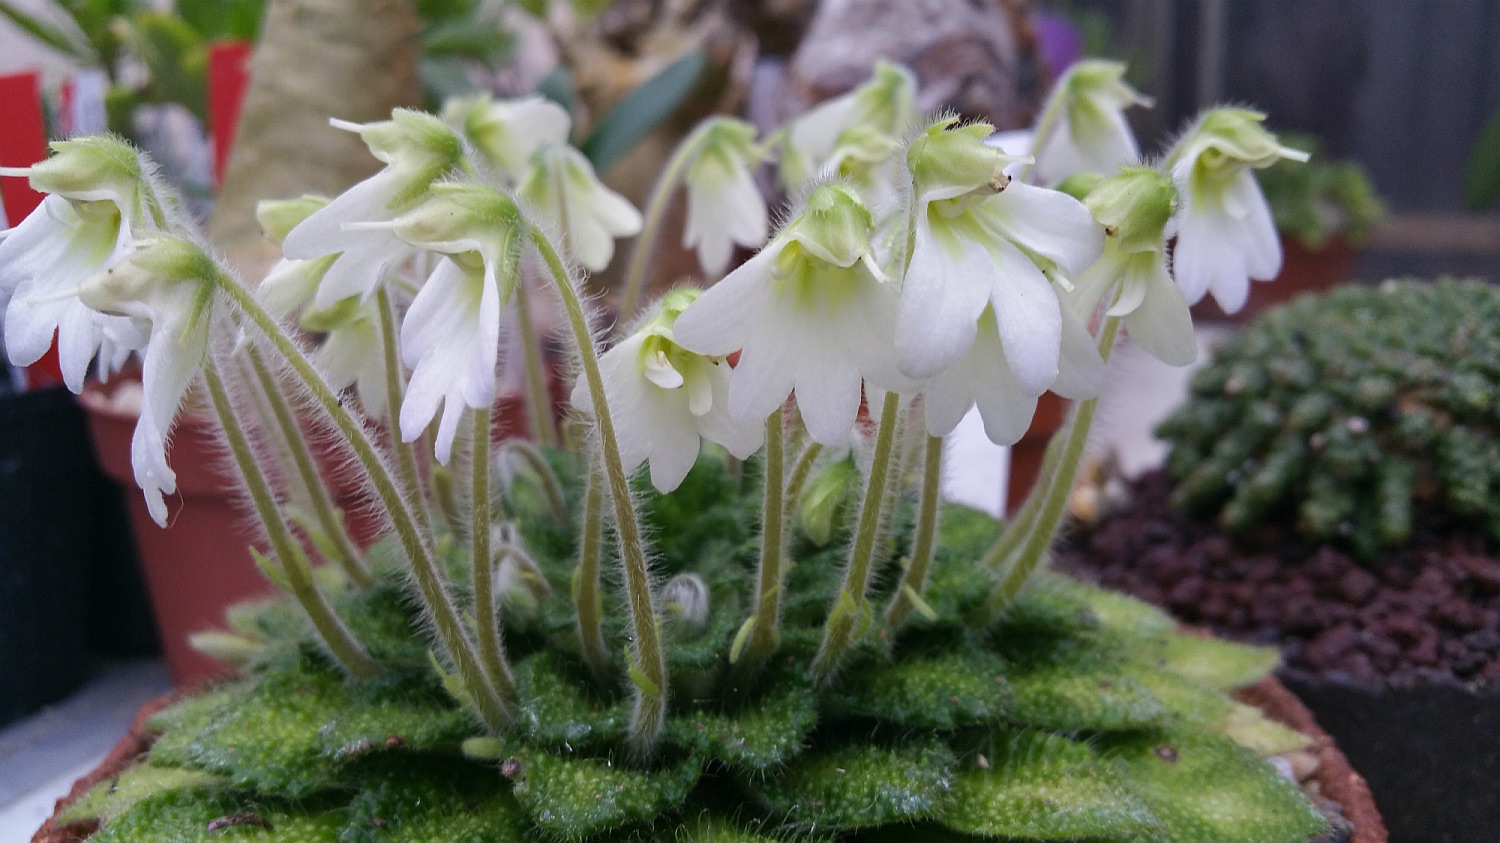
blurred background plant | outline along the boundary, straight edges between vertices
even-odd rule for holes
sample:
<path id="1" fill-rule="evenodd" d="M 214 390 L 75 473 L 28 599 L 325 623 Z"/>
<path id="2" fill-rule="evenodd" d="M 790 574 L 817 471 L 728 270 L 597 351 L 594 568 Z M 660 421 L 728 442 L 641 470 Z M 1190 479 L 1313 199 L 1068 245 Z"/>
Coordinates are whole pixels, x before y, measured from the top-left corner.
<path id="1" fill-rule="evenodd" d="M 1373 226 L 1385 217 L 1386 211 L 1367 172 L 1356 160 L 1330 159 L 1317 138 L 1306 134 L 1288 133 L 1280 136 L 1288 146 L 1310 153 L 1310 160 L 1304 164 L 1282 161 L 1256 174 L 1271 207 L 1277 228 L 1286 237 L 1294 238 L 1310 250 L 1322 249 L 1332 238 L 1342 237 L 1352 246 L 1364 245 Z"/>

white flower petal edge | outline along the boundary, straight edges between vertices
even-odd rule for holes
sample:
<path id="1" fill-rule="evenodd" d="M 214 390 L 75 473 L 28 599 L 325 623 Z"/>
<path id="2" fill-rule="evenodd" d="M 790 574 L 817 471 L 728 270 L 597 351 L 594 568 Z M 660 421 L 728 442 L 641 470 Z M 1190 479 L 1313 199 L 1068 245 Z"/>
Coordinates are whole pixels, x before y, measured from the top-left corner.
<path id="1" fill-rule="evenodd" d="M 992 245 L 999 257 L 998 278 L 991 292 L 991 301 L 1010 370 L 1019 384 L 1030 394 L 1037 395 L 1046 390 L 1057 377 L 1062 333 L 1061 307 L 1051 284 L 1041 270 L 1015 245 L 1003 239 Z"/>
<path id="2" fill-rule="evenodd" d="M 165 527 L 168 513 L 163 495 L 176 492 L 176 475 L 167 462 L 167 441 L 178 406 L 207 353 L 210 320 L 205 312 L 194 312 L 194 301 L 199 291 L 194 283 L 177 283 L 162 291 L 152 305 L 151 333 L 142 358 L 142 381 L 144 397 L 141 415 L 132 436 L 131 453 L 134 478 L 144 494 L 150 515 L 159 526 Z"/>
<path id="3" fill-rule="evenodd" d="M 362 223 L 380 223 L 392 221 L 399 214 L 390 205 L 403 187 L 403 177 L 393 168 L 387 168 L 344 192 L 292 229 L 283 242 L 283 256 L 295 260 L 309 260 L 341 252 L 322 278 L 314 298 L 315 307 L 325 309 L 348 297 L 357 295 L 367 301 L 390 271 L 415 252 L 414 248 L 397 238 L 392 230 L 357 227 Z"/>
<path id="4" fill-rule="evenodd" d="M 399 420 L 403 442 L 416 440 L 442 405 L 435 450 L 439 462 L 445 465 L 450 461 L 453 443 L 464 408 L 487 408 L 495 398 L 495 374 L 499 347 L 500 297 L 497 283 L 487 268 L 483 273 L 463 268 L 451 259 L 443 259 L 417 295 L 402 324 L 401 347 L 403 360 L 413 371 Z"/>
<path id="5" fill-rule="evenodd" d="M 971 407 L 978 405 L 988 439 L 999 445 L 1009 445 L 1019 440 L 1029 426 L 1040 391 L 1028 391 L 1014 377 L 991 311 L 986 310 L 979 323 L 976 339 L 962 359 L 927 382 L 923 397 L 926 428 L 931 436 L 944 436 L 951 433 Z"/>
<path id="6" fill-rule="evenodd" d="M 1081 202 L 1066 194 L 1012 180 L 1004 190 L 975 208 L 975 214 L 987 228 L 1055 264 L 1069 278 L 1080 275 L 1101 256 L 1104 246 L 1104 232 Z"/>
<path id="7" fill-rule="evenodd" d="M 895 340 L 901 371 L 913 378 L 928 377 L 957 362 L 974 342 L 977 319 L 988 303 L 990 291 L 983 281 L 992 277 L 995 271 L 993 255 L 981 244 L 971 241 L 937 237 L 926 213 L 920 213 L 918 219 L 911 264 L 901 291 Z"/>

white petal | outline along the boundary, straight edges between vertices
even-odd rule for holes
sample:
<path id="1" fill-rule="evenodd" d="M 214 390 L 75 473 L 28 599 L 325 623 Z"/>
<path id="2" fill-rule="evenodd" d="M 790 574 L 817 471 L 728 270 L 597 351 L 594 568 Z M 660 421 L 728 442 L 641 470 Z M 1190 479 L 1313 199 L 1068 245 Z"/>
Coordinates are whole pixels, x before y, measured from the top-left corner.
<path id="1" fill-rule="evenodd" d="M 663 351 L 659 350 L 646 356 L 643 361 L 643 374 L 648 381 L 660 388 L 669 390 L 681 387 L 684 383 L 683 375 L 674 368 Z"/>
<path id="2" fill-rule="evenodd" d="M 388 221 L 397 217 L 397 211 L 389 206 L 402 189 L 401 179 L 391 168 L 387 168 L 350 188 L 310 215 L 288 233 L 282 244 L 283 255 L 289 259 L 305 260 L 345 251 L 367 244 L 373 236 L 394 237 L 389 231 L 344 230 L 344 223 L 357 222 Z"/>
<path id="3" fill-rule="evenodd" d="M 1104 232 L 1081 202 L 1061 192 L 1037 187 L 1013 180 L 1002 192 L 976 206 L 974 212 L 983 223 L 997 233 L 1054 263 L 1070 278 L 1079 275 L 1101 256 L 1104 244 Z"/>
<path id="4" fill-rule="evenodd" d="M 750 319 L 767 311 L 771 295 L 771 275 L 777 251 L 768 248 L 750 259 L 703 293 L 679 315 L 673 326 L 674 341 L 690 351 L 713 356 L 723 356 L 741 348 L 746 338 Z"/>
<path id="5" fill-rule="evenodd" d="M 192 313 L 196 291 L 193 284 L 177 284 L 175 289 L 163 291 L 159 300 L 151 302 L 154 317 L 151 336 L 142 359 L 143 404 L 140 418 L 132 437 L 132 464 L 135 480 L 145 495 L 152 518 L 161 526 L 166 526 L 166 508 L 162 495 L 176 492 L 176 477 L 167 462 L 166 441 L 183 394 L 197 373 L 207 350 L 209 320 L 206 313 Z M 197 316 L 196 321 L 189 323 L 189 316 Z"/>
<path id="6" fill-rule="evenodd" d="M 746 459 L 761 447 L 764 439 L 764 423 L 754 421 L 745 423 L 735 422 L 728 413 L 728 399 L 730 384 L 730 368 L 727 363 L 705 364 L 705 369 L 696 380 L 708 383 L 712 393 L 712 405 L 706 413 L 698 414 L 698 427 L 701 437 L 725 446 L 737 459 Z"/>
<path id="7" fill-rule="evenodd" d="M 913 378 L 927 377 L 951 365 L 962 356 L 973 342 L 976 322 L 987 303 L 996 268 L 992 256 L 981 244 L 956 238 L 936 238 L 926 212 L 919 215 L 911 263 L 901 291 L 895 337 L 895 345 L 901 370 Z"/>
<path id="8" fill-rule="evenodd" d="M 858 368 L 853 362 L 835 358 L 820 361 L 820 365 L 803 365 L 797 373 L 794 386 L 796 403 L 811 438 L 827 447 L 845 441 L 856 420 L 862 394 L 862 381 Z"/>
<path id="9" fill-rule="evenodd" d="M 1001 341 L 1017 381 L 1029 395 L 1039 395 L 1057 378 L 1061 337 L 1061 309 L 1051 284 L 1030 259 L 1009 242 L 1002 240 L 994 244 L 1000 259 L 1000 280 L 993 288 L 992 299 Z"/>
<path id="10" fill-rule="evenodd" d="M 1168 365 L 1185 366 L 1196 360 L 1198 350 L 1188 305 L 1181 292 L 1167 273 L 1164 261 L 1159 260 L 1152 263 L 1151 271 L 1140 282 L 1146 289 L 1146 295 L 1140 307 L 1125 318 L 1124 324 L 1132 339 L 1150 354 Z"/>
<path id="11" fill-rule="evenodd" d="M 1062 311 L 1062 335 L 1058 375 L 1050 390 L 1066 398 L 1078 400 L 1097 397 L 1103 390 L 1107 375 L 1107 365 L 1100 355 L 1095 337 L 1088 332 L 1086 325 L 1070 308 L 1064 307 Z"/>
<path id="12" fill-rule="evenodd" d="M 684 395 L 658 389 L 654 398 L 653 428 L 649 461 L 652 484 L 659 491 L 665 493 L 675 490 L 696 463 L 701 449 L 701 442 L 694 418 L 686 412 Z"/>
<path id="13" fill-rule="evenodd" d="M 1237 240 L 1245 254 L 1246 271 L 1251 278 L 1266 281 L 1274 279 L 1280 272 L 1283 257 L 1281 243 L 1269 206 L 1252 172 L 1247 168 L 1238 177 L 1227 193 L 1226 200 L 1242 207 L 1243 215 L 1240 219 L 1240 236 Z"/>

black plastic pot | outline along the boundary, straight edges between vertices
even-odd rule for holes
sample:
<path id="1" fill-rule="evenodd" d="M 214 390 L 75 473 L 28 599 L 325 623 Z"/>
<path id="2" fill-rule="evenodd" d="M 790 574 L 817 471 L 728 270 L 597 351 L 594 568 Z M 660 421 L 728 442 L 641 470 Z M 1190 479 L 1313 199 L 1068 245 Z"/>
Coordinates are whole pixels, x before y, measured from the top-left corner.
<path id="1" fill-rule="evenodd" d="M 1353 766 L 1364 775 L 1388 827 L 1392 843 L 1495 843 L 1500 840 L 1500 690 L 1474 691 L 1455 682 L 1426 684 L 1405 688 L 1370 686 L 1310 675 L 1297 671 L 1283 671 L 1281 678 L 1334 738 Z"/>
<path id="2" fill-rule="evenodd" d="M 119 505 L 118 493 L 98 470 L 88 440 L 83 413 L 67 390 L 57 388 L 18 394 L 0 394 L 0 726 L 67 695 L 87 678 L 92 654 L 111 656 L 139 655 L 155 648 L 143 595 Z"/>

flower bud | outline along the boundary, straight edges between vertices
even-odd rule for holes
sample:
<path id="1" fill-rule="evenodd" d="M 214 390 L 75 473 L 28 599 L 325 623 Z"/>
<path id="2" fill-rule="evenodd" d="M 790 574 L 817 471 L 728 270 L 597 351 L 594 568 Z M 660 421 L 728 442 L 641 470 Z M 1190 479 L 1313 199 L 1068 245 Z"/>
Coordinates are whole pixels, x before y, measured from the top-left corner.
<path id="1" fill-rule="evenodd" d="M 825 546 L 841 531 L 848 521 L 851 507 L 861 483 L 860 471 L 852 457 L 846 457 L 823 467 L 810 477 L 796 506 L 799 526 L 816 545 Z"/>
<path id="2" fill-rule="evenodd" d="M 670 620 L 679 622 L 694 630 L 701 629 L 706 623 L 709 617 L 711 605 L 711 597 L 708 587 L 702 578 L 694 573 L 681 573 L 669 579 L 663 587 L 660 598 L 663 614 Z"/>

